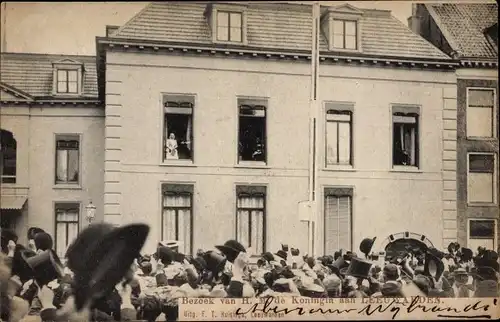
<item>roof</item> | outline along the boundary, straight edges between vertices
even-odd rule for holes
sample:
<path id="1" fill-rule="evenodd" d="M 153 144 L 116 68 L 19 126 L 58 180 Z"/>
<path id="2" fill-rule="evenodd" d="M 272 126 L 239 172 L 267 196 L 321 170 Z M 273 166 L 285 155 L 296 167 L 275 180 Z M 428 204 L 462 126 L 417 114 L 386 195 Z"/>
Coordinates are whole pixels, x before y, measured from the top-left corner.
<path id="1" fill-rule="evenodd" d="M 426 7 L 451 47 L 457 54 L 458 58 L 498 58 L 497 48 L 489 42 L 485 35 L 485 30 L 498 22 L 498 5 L 494 3 L 444 3 L 442 4 L 426 4 Z"/>
<path id="2" fill-rule="evenodd" d="M 84 64 L 84 76 L 83 93 L 77 99 L 96 99 L 98 94 L 97 87 L 96 58 L 92 56 L 58 55 L 46 54 L 14 53 L 0 53 L 0 59 L 1 69 L 0 78 L 0 82 L 5 85 L 6 89 L 15 91 L 19 94 L 26 94 L 36 99 L 43 99 L 54 98 L 52 93 L 53 87 L 53 63 L 63 62 L 80 63 Z"/>
<path id="3" fill-rule="evenodd" d="M 204 15 L 208 2 L 154 2 L 145 6 L 145 8 L 111 35 L 110 39 L 119 39 L 168 42 L 207 45 L 211 45 L 210 28 Z M 309 6 L 288 4 L 268 4 L 245 2 L 247 6 L 247 36 L 249 48 L 259 48 L 287 50 L 311 50 L 312 16 L 312 11 Z M 432 59 L 451 59 L 422 37 L 412 32 L 407 26 L 391 15 L 390 11 L 361 9 L 348 6 L 362 12 L 361 25 L 362 50 L 364 55 Z M 320 51 L 329 51 L 325 35 L 321 34 Z M 327 8 L 323 6 L 322 10 L 326 12 Z"/>

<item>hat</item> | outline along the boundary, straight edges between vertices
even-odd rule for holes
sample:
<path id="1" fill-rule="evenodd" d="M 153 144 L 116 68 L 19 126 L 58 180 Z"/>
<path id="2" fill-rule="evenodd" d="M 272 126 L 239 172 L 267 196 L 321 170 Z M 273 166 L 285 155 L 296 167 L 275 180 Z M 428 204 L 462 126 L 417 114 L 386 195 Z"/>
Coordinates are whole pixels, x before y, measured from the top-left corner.
<path id="1" fill-rule="evenodd" d="M 196 268 L 196 270 L 200 272 L 206 269 L 207 268 L 207 264 L 204 258 L 200 256 L 196 256 L 198 257 L 192 258 L 188 261 Z"/>
<path id="2" fill-rule="evenodd" d="M 370 253 L 374 243 L 376 239 L 376 237 L 372 237 L 374 238 L 366 238 L 361 241 L 359 248 L 361 252 L 366 256 L 364 257 L 368 257 L 369 253 Z"/>
<path id="3" fill-rule="evenodd" d="M 370 275 L 370 271 L 372 264 L 373 263 L 354 257 L 353 257 L 349 266 L 345 274 L 348 275 L 360 278 L 364 278 L 368 279 Z"/>
<path id="4" fill-rule="evenodd" d="M 159 260 L 165 265 L 170 265 L 175 259 L 176 258 L 175 253 L 171 248 L 159 244 L 159 246 L 157 249 L 157 253 L 156 253 Z"/>
<path id="5" fill-rule="evenodd" d="M 274 292 L 278 292 L 282 293 L 287 292 L 291 292 L 290 283 L 291 281 L 288 279 L 284 278 L 280 278 L 273 282 L 272 289 Z"/>
<path id="6" fill-rule="evenodd" d="M 34 242 L 37 249 L 38 250 L 43 250 L 43 251 L 54 248 L 53 247 L 53 241 L 51 235 L 43 231 L 39 232 L 34 235 Z"/>
<path id="7" fill-rule="evenodd" d="M 383 274 L 389 279 L 396 280 L 398 277 L 399 279 L 399 270 L 396 264 L 388 264 L 384 266 L 383 270 Z"/>
<path id="8" fill-rule="evenodd" d="M 287 256 L 288 254 L 284 250 L 280 250 L 278 251 L 274 254 L 280 258 L 277 259 L 281 260 L 281 259 L 286 261 L 287 260 Z"/>
<path id="9" fill-rule="evenodd" d="M 274 257 L 272 253 L 270 252 L 266 252 L 262 254 L 262 258 L 269 262 L 274 261 Z"/>
<path id="10" fill-rule="evenodd" d="M 291 248 L 291 250 L 290 251 L 292 256 L 299 256 L 300 252 L 300 250 L 295 248 Z"/>
<path id="11" fill-rule="evenodd" d="M 468 275 L 467 271 L 463 268 L 460 267 L 453 271 L 452 276 L 468 276 Z"/>
<path id="12" fill-rule="evenodd" d="M 459 244 L 456 242 L 452 242 L 448 245 L 447 249 L 449 253 L 453 253 L 454 251 L 458 251 L 460 248 L 460 244 Z"/>
<path id="13" fill-rule="evenodd" d="M 105 223 L 99 223 L 87 227 L 70 246 L 66 254 L 68 261 L 68 266 L 75 274 L 74 278 L 75 302 L 77 310 L 80 310 L 88 301 L 105 295 L 112 290 L 115 286 L 126 274 L 134 260 L 139 254 L 149 233 L 149 226 L 144 224 L 132 224 L 116 228 L 109 224 Z"/>
<path id="14" fill-rule="evenodd" d="M 28 240 L 34 239 L 35 235 L 38 233 L 45 232 L 44 230 L 38 227 L 30 227 L 28 230 L 27 234 Z"/>
<path id="15" fill-rule="evenodd" d="M 339 289 L 338 288 L 341 286 L 342 282 L 338 276 L 333 274 L 325 277 L 323 281 L 323 286 L 324 284 L 325 288 L 327 291 Z"/>
<path id="16" fill-rule="evenodd" d="M 224 243 L 224 245 L 220 245 L 214 246 L 223 253 L 226 257 L 229 262 L 233 263 L 235 259 L 236 259 L 240 252 L 246 252 L 245 248 L 242 244 L 235 240 L 229 240 Z"/>
<path id="17" fill-rule="evenodd" d="M 158 247 L 162 246 L 167 247 L 174 251 L 178 251 L 181 244 L 180 241 L 174 240 L 164 240 L 166 241 L 161 241 L 158 243 Z"/>
<path id="18" fill-rule="evenodd" d="M 336 274 L 338 275 L 342 275 L 345 273 L 341 271 L 342 269 L 346 270 L 350 263 L 350 262 L 345 260 L 343 256 L 340 256 L 330 265 L 327 266 Z"/>
<path id="19" fill-rule="evenodd" d="M 204 261 L 205 259 L 207 269 L 213 273 L 215 275 L 216 275 L 224 269 L 227 261 L 227 260 L 228 259 L 214 251 L 207 251 L 203 256 Z"/>
<path id="20" fill-rule="evenodd" d="M 462 248 L 461 251 L 461 261 L 463 262 L 467 262 L 471 260 L 472 260 L 473 256 L 473 251 L 471 249 L 467 248 Z"/>

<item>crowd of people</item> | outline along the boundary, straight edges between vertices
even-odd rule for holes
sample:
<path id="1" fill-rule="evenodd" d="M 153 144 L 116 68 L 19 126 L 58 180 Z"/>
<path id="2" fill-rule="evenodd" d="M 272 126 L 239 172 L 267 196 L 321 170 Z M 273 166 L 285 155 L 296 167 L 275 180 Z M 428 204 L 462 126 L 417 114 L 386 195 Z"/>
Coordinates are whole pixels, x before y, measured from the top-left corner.
<path id="1" fill-rule="evenodd" d="M 470 297 L 499 297 L 499 262 L 497 252 L 480 247 L 475 251 L 462 247 L 457 243 L 451 243 L 445 252 L 426 247 L 410 249 L 393 257 L 377 258 L 370 253 L 374 240 L 367 238 L 360 245 L 360 255 L 353 251 L 340 250 L 331 255 L 314 258 L 303 253 L 298 249 L 284 245 L 277 251 L 254 255 L 236 240 L 230 240 L 207 251 L 199 249 L 193 257 L 180 253 L 178 241 L 159 241 L 157 251 L 149 256 L 140 253 L 150 228 L 115 228 L 106 224 L 94 224 L 85 229 L 69 247 L 64 259 L 59 259 L 53 249 L 53 241 L 51 235 L 36 227 L 28 229 L 28 245 L 17 244 L 18 238 L 11 230 L 1 230 L 2 250 L 0 265 L 1 320 L 6 321 L 176 321 L 178 317 L 178 304 L 181 298 L 224 298 L 283 297 L 287 296 L 321 298 L 411 297 L 416 296 L 457 298 Z"/>

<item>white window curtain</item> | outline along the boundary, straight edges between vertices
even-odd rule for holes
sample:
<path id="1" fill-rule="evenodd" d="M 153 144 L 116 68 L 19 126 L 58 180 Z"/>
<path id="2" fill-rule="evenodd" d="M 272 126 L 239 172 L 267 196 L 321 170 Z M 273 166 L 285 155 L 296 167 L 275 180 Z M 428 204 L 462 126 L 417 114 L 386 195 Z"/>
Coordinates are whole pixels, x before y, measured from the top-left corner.
<path id="1" fill-rule="evenodd" d="M 347 165 L 351 163 L 351 116 L 343 114 L 327 114 L 326 131 L 326 141 L 327 145 L 326 149 L 327 161 L 327 165 L 340 164 Z"/>
<path id="2" fill-rule="evenodd" d="M 402 125 L 400 127 L 400 140 L 402 145 L 401 147 L 402 151 L 406 152 L 409 158 L 410 165 L 415 165 L 415 129 L 416 128 L 408 126 Z"/>
<path id="3" fill-rule="evenodd" d="M 79 151 L 75 149 L 67 150 L 69 149 L 57 149 L 57 167 L 56 171 L 57 177 L 57 181 L 62 182 L 73 182 L 78 181 L 79 155 Z"/>
<path id="4" fill-rule="evenodd" d="M 79 215 L 77 210 L 59 210 L 56 214 L 56 242 L 55 240 L 56 248 L 56 252 L 60 258 L 64 257 L 67 249 L 71 243 L 75 240 L 78 235 L 79 227 Z"/>
<path id="5" fill-rule="evenodd" d="M 237 214 L 237 233 L 238 241 L 243 244 L 247 248 L 251 248 L 255 253 L 259 254 L 263 252 L 264 238 L 264 197 L 256 196 L 239 196 L 237 204 L 238 211 Z"/>
<path id="6" fill-rule="evenodd" d="M 325 245 L 324 250 L 326 255 L 332 255 L 341 248 L 351 250 L 351 196 L 326 196 L 325 199 Z"/>
<path id="7" fill-rule="evenodd" d="M 192 235 L 191 218 L 191 195 L 172 195 L 168 194 L 164 196 L 163 225 L 163 233 L 162 240 L 177 240 L 181 242 L 181 247 L 180 251 L 186 254 L 191 254 L 191 239 Z"/>

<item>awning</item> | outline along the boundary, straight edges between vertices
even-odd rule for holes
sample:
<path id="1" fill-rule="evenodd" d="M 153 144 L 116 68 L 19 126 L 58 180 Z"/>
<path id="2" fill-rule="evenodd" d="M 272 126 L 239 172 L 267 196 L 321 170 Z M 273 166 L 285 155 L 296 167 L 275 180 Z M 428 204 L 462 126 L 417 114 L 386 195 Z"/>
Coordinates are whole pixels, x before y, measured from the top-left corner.
<path id="1" fill-rule="evenodd" d="M 0 209 L 5 210 L 19 210 L 23 207 L 27 200 L 27 196 L 5 195 L 4 195 L 0 197 Z"/>

